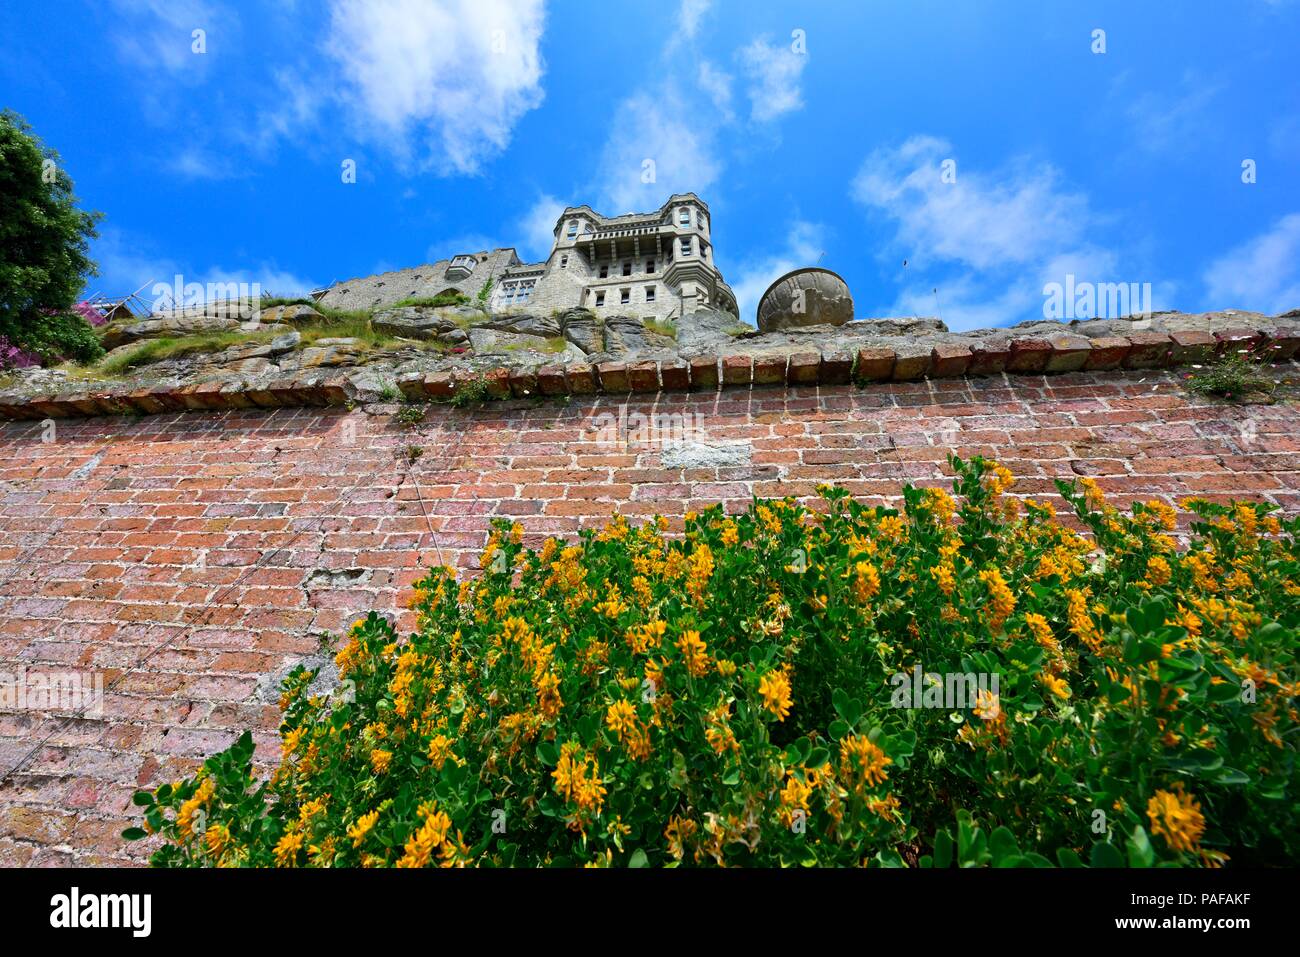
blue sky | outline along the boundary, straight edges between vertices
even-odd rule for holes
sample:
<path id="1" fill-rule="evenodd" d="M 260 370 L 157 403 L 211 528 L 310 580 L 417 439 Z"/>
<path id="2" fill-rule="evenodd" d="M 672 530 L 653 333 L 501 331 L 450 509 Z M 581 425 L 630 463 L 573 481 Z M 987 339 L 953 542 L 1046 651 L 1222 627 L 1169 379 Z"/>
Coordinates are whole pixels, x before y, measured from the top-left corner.
<path id="1" fill-rule="evenodd" d="M 1137 2 L 790 2 L 683 0 L 653 4 L 575 0 L 268 0 L 10 0 L 0 35 L 0 104 L 19 110 L 60 154 L 85 205 L 107 214 L 93 250 L 103 269 L 90 290 L 122 295 L 149 281 L 254 281 L 285 294 L 469 250 L 514 245 L 526 260 L 542 256 L 560 208 L 585 202 L 608 214 L 657 208 L 672 191 L 695 190 L 712 206 L 716 260 L 752 322 L 758 295 L 782 271 L 820 262 L 849 281 L 859 317 L 940 314 L 953 329 L 1000 325 L 1042 316 L 1045 282 L 1151 282 L 1157 309 L 1248 308 L 1272 313 L 1300 306 L 1300 75 L 1295 66 L 1300 0 Z M 1243 161 L 1254 160 L 1256 182 L 1243 183 Z M 355 161 L 356 183 L 342 181 L 346 160 Z M 645 160 L 653 160 L 654 183 L 642 183 Z"/>

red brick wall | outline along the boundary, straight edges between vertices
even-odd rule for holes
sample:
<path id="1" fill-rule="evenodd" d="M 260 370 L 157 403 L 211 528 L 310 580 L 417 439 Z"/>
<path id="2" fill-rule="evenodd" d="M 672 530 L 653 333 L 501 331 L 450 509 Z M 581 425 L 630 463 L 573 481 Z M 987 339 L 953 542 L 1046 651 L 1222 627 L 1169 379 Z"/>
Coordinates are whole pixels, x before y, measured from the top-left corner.
<path id="1" fill-rule="evenodd" d="M 816 484 L 832 480 L 871 500 L 896 497 L 902 483 L 944 484 L 948 451 L 997 457 L 1021 477 L 1016 493 L 1049 498 L 1053 478 L 1092 475 L 1122 499 L 1202 494 L 1261 497 L 1300 512 L 1300 428 L 1292 405 L 1234 407 L 1189 397 L 1169 372 L 1115 372 L 790 389 L 762 388 L 631 397 L 624 413 L 698 414 L 708 442 L 748 442 L 748 464 L 680 470 L 663 468 L 661 448 L 639 444 L 634 417 L 629 445 L 595 429 L 617 416 L 621 401 L 605 396 L 562 404 L 504 403 L 469 412 L 431 406 L 425 424 L 408 430 L 380 410 L 328 409 L 190 413 L 58 421 L 53 441 L 44 442 L 37 421 L 0 424 L 0 674 L 57 670 L 100 673 L 106 686 L 102 716 L 64 720 L 28 710 L 0 714 L 0 864 L 103 864 L 130 860 L 120 839 L 133 789 L 173 779 L 248 726 L 258 728 L 266 756 L 274 754 L 274 676 L 318 648 L 317 632 L 340 629 L 368 608 L 401 615 L 408 586 L 438 555 L 469 570 L 493 516 L 516 518 L 531 535 L 571 534 L 616 512 L 640 519 L 659 513 L 679 520 L 685 511 L 718 501 L 742 509 L 751 496 L 811 495 Z M 424 452 L 408 466 L 408 445 Z"/>

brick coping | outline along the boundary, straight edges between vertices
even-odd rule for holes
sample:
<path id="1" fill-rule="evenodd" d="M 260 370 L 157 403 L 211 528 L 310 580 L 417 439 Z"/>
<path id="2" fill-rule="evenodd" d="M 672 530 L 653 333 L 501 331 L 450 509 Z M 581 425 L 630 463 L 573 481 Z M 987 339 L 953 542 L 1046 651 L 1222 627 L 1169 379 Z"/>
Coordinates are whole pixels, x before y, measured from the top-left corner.
<path id="1" fill-rule="evenodd" d="M 972 344 L 938 343 L 927 354 L 924 342 L 900 352 L 891 347 L 867 347 L 856 350 L 800 351 L 768 355 L 706 355 L 693 358 L 541 366 L 531 369 L 500 367 L 485 372 L 443 371 L 401 377 L 396 384 L 408 401 L 448 400 L 463 386 L 480 380 L 489 399 L 716 390 L 754 385 L 825 385 L 998 375 L 1037 375 L 1083 371 L 1135 370 L 1168 368 L 1204 362 L 1233 351 L 1245 351 L 1270 361 L 1290 361 L 1300 349 L 1300 329 L 1280 328 L 1206 331 L 1142 332 L 1124 336 L 1090 338 L 1074 334 L 998 338 Z M 25 397 L 0 396 L 0 418 L 16 420 L 260 408 L 342 406 L 357 402 L 358 391 L 345 372 L 304 373 L 263 382 L 225 382 L 113 388 Z"/>

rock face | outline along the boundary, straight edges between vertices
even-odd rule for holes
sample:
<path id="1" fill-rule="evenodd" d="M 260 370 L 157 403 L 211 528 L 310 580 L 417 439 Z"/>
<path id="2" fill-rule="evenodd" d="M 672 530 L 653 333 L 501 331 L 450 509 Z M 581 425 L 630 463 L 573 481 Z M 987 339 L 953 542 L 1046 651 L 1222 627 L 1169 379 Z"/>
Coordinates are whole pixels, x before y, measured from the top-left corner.
<path id="1" fill-rule="evenodd" d="M 189 317 L 169 317 L 110 325 L 101 332 L 101 341 L 105 349 L 112 350 L 125 345 L 156 338 L 177 337 L 206 333 L 229 332 L 237 330 L 244 324 L 238 319 L 204 316 Z"/>
<path id="2" fill-rule="evenodd" d="M 839 326 L 853 320 L 853 302 L 847 285 L 841 277 L 831 271 L 818 268 L 806 268 L 791 272 L 775 281 L 763 295 L 758 308 L 758 329 L 765 332 L 820 325 Z"/>
<path id="3" fill-rule="evenodd" d="M 405 307 L 383 310 L 375 314 L 372 320 L 372 327 L 377 331 L 393 336 L 418 340 L 434 340 L 449 345 L 459 345 L 468 342 L 468 336 L 464 328 L 484 318 L 485 314 L 468 307 L 455 306 L 451 307 Z"/>

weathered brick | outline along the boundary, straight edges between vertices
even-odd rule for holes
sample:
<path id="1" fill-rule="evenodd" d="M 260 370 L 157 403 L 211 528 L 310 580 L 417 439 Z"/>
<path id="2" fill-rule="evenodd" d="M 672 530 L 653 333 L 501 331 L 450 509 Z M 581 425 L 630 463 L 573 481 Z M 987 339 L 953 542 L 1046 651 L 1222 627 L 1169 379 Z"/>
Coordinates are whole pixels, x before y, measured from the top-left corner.
<path id="1" fill-rule="evenodd" d="M 1141 332 L 1128 335 L 1131 348 L 1122 365 L 1128 369 L 1145 369 L 1165 367 L 1171 363 L 1173 343 L 1170 337 L 1163 333 Z"/>
<path id="2" fill-rule="evenodd" d="M 819 353 L 812 352 L 810 353 L 798 353 L 790 356 L 787 372 L 787 381 L 791 384 L 802 385 L 817 384 L 821 365 L 821 357 Z"/>
<path id="3" fill-rule="evenodd" d="M 594 367 L 585 365 L 573 365 L 568 367 L 567 372 L 569 390 L 574 395 L 591 395 L 597 393 L 599 385 Z"/>
<path id="4" fill-rule="evenodd" d="M 1130 341 L 1123 337 L 1095 337 L 1090 340 L 1091 352 L 1084 366 L 1084 370 L 1095 371 L 1105 371 L 1119 369 L 1128 355 L 1132 347 Z"/>
<path id="5" fill-rule="evenodd" d="M 1010 343 L 1010 356 L 1007 362 L 1006 372 L 1025 374 L 1042 373 L 1046 371 L 1047 365 L 1053 351 L 1052 345 L 1048 340 L 1039 338 L 1013 338 Z"/>
<path id="6" fill-rule="evenodd" d="M 1217 349 L 1218 341 L 1213 334 L 1195 330 L 1170 333 L 1171 343 L 1172 363 L 1178 365 L 1206 362 L 1213 357 Z"/>
<path id="7" fill-rule="evenodd" d="M 659 391 L 658 364 L 654 361 L 639 361 L 628 366 L 628 379 L 632 392 L 643 393 L 655 393 Z"/>
<path id="8" fill-rule="evenodd" d="M 510 375 L 508 370 L 503 368 L 489 370 L 483 376 L 484 387 L 488 396 L 494 399 L 505 399 L 511 397 Z"/>
<path id="9" fill-rule="evenodd" d="M 542 395 L 557 395 L 566 394 L 568 390 L 567 380 L 564 367 L 559 365 L 549 365 L 538 369 L 536 373 L 537 389 Z"/>
<path id="10" fill-rule="evenodd" d="M 453 396 L 456 390 L 456 382 L 452 372 L 441 371 L 425 374 L 422 381 L 423 389 L 426 396 L 436 398 L 447 398 Z"/>
<path id="11" fill-rule="evenodd" d="M 968 375 L 997 375 L 1003 373 L 1011 356 L 1010 338 L 993 337 L 982 341 L 972 346 L 972 357 L 967 371 Z"/>
<path id="12" fill-rule="evenodd" d="M 921 378 L 928 374 L 932 364 L 931 347 L 922 343 L 901 345 L 896 348 L 892 374 L 892 381 L 907 381 Z"/>
<path id="13" fill-rule="evenodd" d="M 692 358 L 690 362 L 691 370 L 690 374 L 692 388 L 698 390 L 716 390 L 720 381 L 718 368 L 719 364 L 717 357 L 712 355 Z"/>
<path id="14" fill-rule="evenodd" d="M 1043 371 L 1053 374 L 1078 371 L 1084 367 L 1091 354 L 1091 346 L 1089 340 L 1084 337 L 1067 334 L 1062 334 L 1049 337 L 1048 341 L 1052 349 Z"/>
<path id="15" fill-rule="evenodd" d="M 942 343 L 933 347 L 931 375 L 937 378 L 959 377 L 965 374 L 970 367 L 973 355 L 970 349 L 960 345 Z"/>
<path id="16" fill-rule="evenodd" d="M 1267 342 L 1262 352 L 1272 361 L 1292 359 L 1300 349 L 1300 329 L 1293 327 L 1274 327 L 1261 330 L 1261 334 L 1266 338 Z"/>
<path id="17" fill-rule="evenodd" d="M 1218 351 L 1220 355 L 1233 352 L 1240 353 L 1252 353 L 1261 338 L 1257 330 L 1242 328 L 1233 328 L 1214 332 L 1215 337 L 1218 341 Z"/>
<path id="18" fill-rule="evenodd" d="M 853 355 L 845 351 L 834 351 L 822 354 L 820 362 L 819 380 L 822 385 L 841 385 L 851 382 L 853 366 Z"/>
<path id="19" fill-rule="evenodd" d="M 722 380 L 724 385 L 750 385 L 751 377 L 752 361 L 749 355 L 728 355 L 722 361 Z"/>
<path id="20" fill-rule="evenodd" d="M 601 391 L 610 394 L 626 393 L 631 391 L 631 383 L 627 365 L 623 363 L 610 361 L 601 363 L 595 367 L 598 377 Z"/>
<path id="21" fill-rule="evenodd" d="M 519 369 L 511 372 L 508 378 L 508 382 L 511 394 L 517 398 L 524 398 L 537 395 L 539 390 L 537 377 L 531 370 Z"/>
<path id="22" fill-rule="evenodd" d="M 892 378 L 894 365 L 896 357 L 893 348 L 862 348 L 858 351 L 854 372 L 856 378 L 866 381 L 887 381 Z"/>
<path id="23" fill-rule="evenodd" d="M 686 391 L 690 386 L 690 365 L 682 360 L 663 360 L 660 364 L 660 375 L 663 391 Z"/>
<path id="24" fill-rule="evenodd" d="M 753 362 L 753 383 L 759 385 L 770 385 L 781 384 L 786 381 L 786 371 L 789 359 L 788 354 L 764 355 L 756 357 Z"/>

